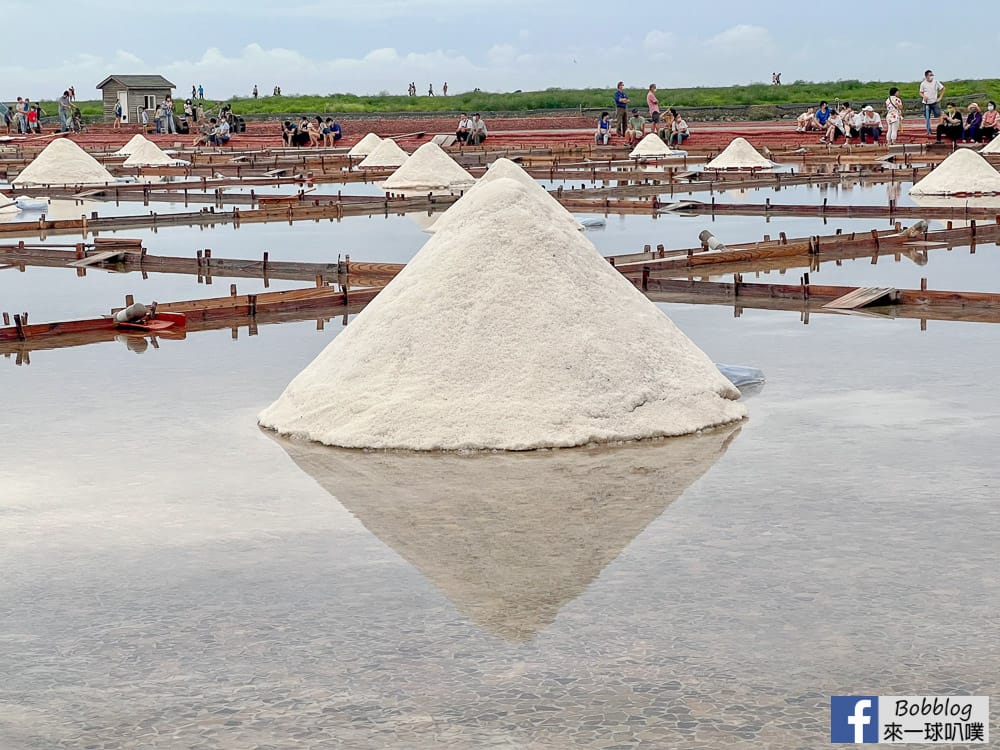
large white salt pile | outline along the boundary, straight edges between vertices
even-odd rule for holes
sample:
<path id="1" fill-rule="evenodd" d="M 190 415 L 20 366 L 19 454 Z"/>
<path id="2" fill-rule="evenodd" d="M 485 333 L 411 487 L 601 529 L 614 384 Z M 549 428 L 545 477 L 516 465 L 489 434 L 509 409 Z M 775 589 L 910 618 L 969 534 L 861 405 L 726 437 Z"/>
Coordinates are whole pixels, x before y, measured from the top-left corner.
<path id="1" fill-rule="evenodd" d="M 706 169 L 741 169 L 762 168 L 766 169 L 773 168 L 774 164 L 763 156 L 745 139 L 740 136 L 731 141 L 728 146 L 705 166 Z"/>
<path id="2" fill-rule="evenodd" d="M 103 166 L 71 140 L 63 138 L 52 141 L 11 183 L 18 187 L 34 185 L 90 185 L 114 183 L 115 179 Z"/>
<path id="3" fill-rule="evenodd" d="M 450 157 L 440 146 L 433 142 L 422 144 L 382 185 L 386 190 L 414 190 L 459 189 L 472 186 L 475 182 L 475 178 Z"/>
<path id="4" fill-rule="evenodd" d="M 1000 153 L 1000 138 L 993 138 L 987 145 L 980 149 L 980 153 Z"/>
<path id="5" fill-rule="evenodd" d="M 570 213 L 519 165 L 511 160 L 499 157 L 490 167 L 480 180 L 464 196 L 445 212 L 437 222 L 424 230 L 430 233 L 434 233 L 448 226 L 453 218 L 458 218 L 469 206 L 475 211 L 476 201 L 467 199 L 474 193 L 493 181 L 499 179 L 513 179 L 531 192 L 537 198 L 540 210 L 550 221 L 562 223 L 579 230 L 583 228 Z"/>
<path id="6" fill-rule="evenodd" d="M 641 140 L 630 153 L 628 157 L 633 158 L 669 156 L 676 153 L 655 133 L 650 133 Z"/>
<path id="7" fill-rule="evenodd" d="M 389 167 L 399 167 L 409 158 L 408 154 L 396 144 L 394 140 L 386 137 L 358 166 L 362 168 Z"/>
<path id="8" fill-rule="evenodd" d="M 152 143 L 141 134 L 135 134 L 128 142 L 115 152 L 110 155 L 113 156 L 118 157 L 121 156 L 131 156 L 143 143 Z"/>
<path id="9" fill-rule="evenodd" d="M 348 156 L 367 156 L 373 152 L 383 140 L 374 133 L 368 133 L 356 144 L 348 152 Z"/>
<path id="10" fill-rule="evenodd" d="M 179 160 L 167 154 L 163 151 L 154 143 L 145 139 L 144 142 L 137 145 L 130 156 L 123 162 L 123 166 L 129 167 L 148 166 L 154 166 L 186 164 L 183 160 Z"/>
<path id="11" fill-rule="evenodd" d="M 983 157 L 971 149 L 962 148 L 955 151 L 926 176 L 911 187 L 909 191 L 909 195 L 945 195 L 969 193 L 991 194 L 1000 193 L 1000 173 Z"/>
<path id="12" fill-rule="evenodd" d="M 281 433 L 345 447 L 427 450 L 488 449 L 520 450 L 685 434 L 745 418 L 738 391 L 703 353 L 652 303 L 608 263 L 585 236 L 566 225 L 547 220 L 533 191 L 510 179 L 496 179 L 468 196 L 476 205 L 429 240 L 405 268 L 331 344 L 291 382 L 279 399 L 260 414 L 260 423 Z"/>

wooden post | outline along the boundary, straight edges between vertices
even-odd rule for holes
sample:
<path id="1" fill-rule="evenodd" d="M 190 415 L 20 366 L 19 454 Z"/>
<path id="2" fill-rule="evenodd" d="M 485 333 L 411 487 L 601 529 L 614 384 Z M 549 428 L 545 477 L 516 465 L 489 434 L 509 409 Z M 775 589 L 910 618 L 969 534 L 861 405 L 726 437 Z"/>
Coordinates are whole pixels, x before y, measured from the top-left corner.
<path id="1" fill-rule="evenodd" d="M 650 273 L 650 267 L 645 265 L 642 269 L 642 278 L 641 287 L 644 292 L 648 290 L 648 284 Z"/>
<path id="2" fill-rule="evenodd" d="M 234 283 L 230 285 L 230 296 L 232 297 L 236 297 L 237 295 L 237 285 Z"/>
<path id="3" fill-rule="evenodd" d="M 125 297 L 125 307 L 128 307 L 134 304 L 134 296 L 131 294 L 127 294 Z"/>
<path id="4" fill-rule="evenodd" d="M 926 291 L 927 289 L 927 279 L 926 277 L 922 277 L 920 281 L 920 290 L 922 291 Z"/>
<path id="5" fill-rule="evenodd" d="M 3 318 L 3 322 L 5 326 L 9 326 L 10 324 L 10 317 L 8 312 L 3 312 L 2 316 Z"/>
<path id="6" fill-rule="evenodd" d="M 17 333 L 19 340 L 25 340 L 25 335 L 23 329 L 23 325 L 21 316 L 15 313 L 14 318 L 14 323 Z"/>

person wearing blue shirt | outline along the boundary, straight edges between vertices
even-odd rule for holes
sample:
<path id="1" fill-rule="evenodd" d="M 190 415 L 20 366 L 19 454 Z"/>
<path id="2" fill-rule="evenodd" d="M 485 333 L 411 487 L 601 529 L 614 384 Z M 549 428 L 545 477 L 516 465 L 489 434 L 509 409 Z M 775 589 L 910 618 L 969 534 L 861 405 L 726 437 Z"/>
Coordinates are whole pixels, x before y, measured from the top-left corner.
<path id="1" fill-rule="evenodd" d="M 615 122 L 617 132 L 619 136 L 624 136 L 626 130 L 627 122 L 628 105 L 630 100 L 627 93 L 624 90 L 624 83 L 619 80 L 614 96 L 614 100 L 616 109 Z"/>
<path id="2" fill-rule="evenodd" d="M 829 109 L 828 102 L 822 101 L 819 106 L 814 115 L 814 123 L 816 127 L 822 130 L 825 130 L 827 122 L 831 114 L 831 110 Z"/>
<path id="3" fill-rule="evenodd" d="M 595 133 L 595 145 L 608 145 L 610 137 L 611 124 L 609 113 L 606 111 L 601 113 L 598 123 L 597 129 Z"/>

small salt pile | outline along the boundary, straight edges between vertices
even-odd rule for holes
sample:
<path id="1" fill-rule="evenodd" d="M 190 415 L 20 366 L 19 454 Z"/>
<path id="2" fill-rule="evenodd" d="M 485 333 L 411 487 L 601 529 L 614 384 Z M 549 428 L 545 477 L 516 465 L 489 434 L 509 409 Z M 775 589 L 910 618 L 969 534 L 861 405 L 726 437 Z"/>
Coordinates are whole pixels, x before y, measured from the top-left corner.
<path id="1" fill-rule="evenodd" d="M 992 194 L 1000 193 L 1000 173 L 983 157 L 971 149 L 963 148 L 955 151 L 926 176 L 911 187 L 908 194 L 912 195 Z"/>
<path id="2" fill-rule="evenodd" d="M 759 168 L 768 169 L 773 168 L 774 164 L 763 156 L 745 139 L 741 137 L 737 137 L 719 154 L 712 160 L 706 164 L 705 169 L 721 170 L 726 169 L 752 169 Z"/>
<path id="3" fill-rule="evenodd" d="M 987 145 L 980 149 L 980 153 L 1000 153 L 1000 138 L 993 138 Z"/>
<path id="4" fill-rule="evenodd" d="M 674 155 L 676 152 L 669 147 L 656 133 L 650 133 L 643 138 L 629 154 L 629 158 L 647 158 Z"/>
<path id="5" fill-rule="evenodd" d="M 141 134 L 136 134 L 123 146 L 110 155 L 116 157 L 125 156 L 127 157 L 132 155 L 143 143 L 152 143 Z"/>
<path id="6" fill-rule="evenodd" d="M 430 450 L 492 449 L 525 450 L 686 434 L 743 419 L 747 415 L 738 391 L 703 353 L 650 301 L 607 262 L 585 236 L 565 224 L 548 221 L 533 191 L 511 179 L 497 179 L 477 190 L 464 214 L 432 237 L 374 301 L 291 382 L 279 399 L 260 414 L 260 424 L 283 434 L 350 448 Z"/>
<path id="7" fill-rule="evenodd" d="M 123 162 L 123 166 L 129 167 L 148 166 L 157 166 L 187 164 L 185 161 L 176 159 L 165 153 L 154 143 L 144 139 L 144 142 L 137 145 L 133 150 L 130 156 Z"/>
<path id="8" fill-rule="evenodd" d="M 18 187 L 34 185 L 90 185 L 114 183 L 115 179 L 100 163 L 69 139 L 62 138 L 51 142 L 11 183 Z"/>
<path id="9" fill-rule="evenodd" d="M 469 197 L 492 181 L 503 178 L 513 179 L 530 191 L 538 200 L 540 209 L 549 220 L 566 224 L 575 229 L 584 229 L 567 210 L 526 172 L 523 168 L 511 160 L 499 157 L 490 167 L 480 180 L 464 196 L 445 212 L 437 222 L 424 230 L 433 233 L 447 227 L 452 220 L 460 216 L 467 206 L 476 204 Z"/>
<path id="10" fill-rule="evenodd" d="M 404 150 L 399 147 L 394 140 L 386 137 L 358 166 L 362 168 L 391 167 L 398 167 L 405 163 L 409 156 Z"/>
<path id="11" fill-rule="evenodd" d="M 444 190 L 470 187 L 475 183 L 475 179 L 434 142 L 428 142 L 419 147 L 391 176 L 384 181 L 383 186 L 386 190 L 399 190 L 418 191 L 440 189 Z"/>
<path id="12" fill-rule="evenodd" d="M 348 156 L 368 156 L 375 150 L 382 141 L 380 137 L 373 133 L 368 133 L 356 144 L 348 151 Z"/>
<path id="13" fill-rule="evenodd" d="M 0 192 L 0 214 L 16 213 L 20 210 L 13 199 Z"/>

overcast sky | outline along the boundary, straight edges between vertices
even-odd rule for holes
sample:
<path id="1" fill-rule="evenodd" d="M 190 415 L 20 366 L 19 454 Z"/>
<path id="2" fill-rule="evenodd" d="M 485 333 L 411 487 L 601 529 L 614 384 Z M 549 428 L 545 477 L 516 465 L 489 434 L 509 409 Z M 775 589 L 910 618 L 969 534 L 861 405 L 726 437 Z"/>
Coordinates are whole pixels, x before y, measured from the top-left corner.
<path id="1" fill-rule="evenodd" d="M 97 98 L 96 84 L 110 74 L 159 73 L 173 81 L 182 95 L 201 82 L 210 98 L 247 95 L 255 83 L 264 94 L 279 83 L 284 93 L 405 93 L 408 81 L 415 80 L 419 94 L 448 80 L 450 93 L 478 88 L 495 91 L 530 90 L 558 87 L 612 86 L 621 78 L 634 90 L 654 82 L 663 87 L 769 82 L 772 71 L 781 71 L 783 81 L 853 79 L 918 81 L 926 67 L 934 68 L 940 80 L 996 76 L 997 25 L 971 22 L 966 14 L 937 11 L 928 16 L 897 0 L 856 5 L 734 0 L 677 3 L 513 0 L 304 0 L 280 2 L 260 0 L 176 0 L 121 2 L 117 0 L 0 0 L 0 21 L 6 31 L 0 61 L 0 101 L 23 96 L 52 99 L 73 84 L 80 99 Z"/>

